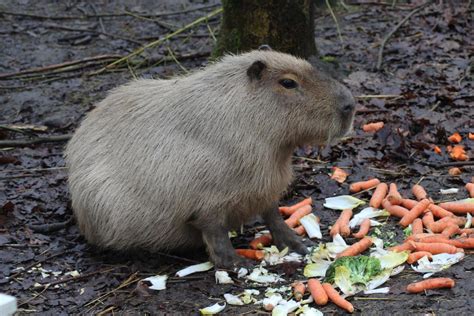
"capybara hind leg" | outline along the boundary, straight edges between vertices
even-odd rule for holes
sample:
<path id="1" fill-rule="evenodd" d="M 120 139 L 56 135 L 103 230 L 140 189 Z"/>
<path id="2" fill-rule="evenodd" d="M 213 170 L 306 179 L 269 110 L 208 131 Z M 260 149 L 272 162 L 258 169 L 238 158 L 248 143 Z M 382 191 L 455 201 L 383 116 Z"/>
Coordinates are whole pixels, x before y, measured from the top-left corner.
<path id="1" fill-rule="evenodd" d="M 231 269 L 235 267 L 248 266 L 250 262 L 243 258 L 238 256 L 235 251 L 228 236 L 228 232 L 226 229 L 217 227 L 207 227 L 202 230 L 203 240 L 207 248 L 211 260 L 217 268 L 224 268 Z"/>
<path id="2" fill-rule="evenodd" d="M 280 251 L 281 250 L 287 247 L 291 250 L 297 252 L 301 254 L 307 254 L 308 252 L 307 247 L 303 243 L 301 239 L 292 229 L 287 226 L 279 212 L 277 206 L 276 206 L 263 213 L 263 218 L 269 228 L 271 232 L 273 241 Z"/>

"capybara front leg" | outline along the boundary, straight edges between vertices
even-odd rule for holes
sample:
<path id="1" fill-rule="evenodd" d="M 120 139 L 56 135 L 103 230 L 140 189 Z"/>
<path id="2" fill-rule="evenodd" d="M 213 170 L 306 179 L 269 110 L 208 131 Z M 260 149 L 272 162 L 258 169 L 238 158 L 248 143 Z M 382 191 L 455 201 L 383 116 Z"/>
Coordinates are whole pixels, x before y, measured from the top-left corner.
<path id="1" fill-rule="evenodd" d="M 297 252 L 301 254 L 307 254 L 308 252 L 307 247 L 303 243 L 301 239 L 292 229 L 287 226 L 279 212 L 277 205 L 268 210 L 263 214 L 263 218 L 265 221 L 271 232 L 273 240 L 276 246 L 281 250 L 287 247 L 291 250 Z"/>

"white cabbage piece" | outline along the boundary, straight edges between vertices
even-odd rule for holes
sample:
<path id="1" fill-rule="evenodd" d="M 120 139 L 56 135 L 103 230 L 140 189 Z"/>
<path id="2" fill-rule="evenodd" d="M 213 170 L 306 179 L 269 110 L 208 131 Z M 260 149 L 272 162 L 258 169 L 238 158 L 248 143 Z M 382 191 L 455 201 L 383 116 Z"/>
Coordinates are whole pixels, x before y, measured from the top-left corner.
<path id="1" fill-rule="evenodd" d="M 458 188 L 451 188 L 447 189 L 440 189 L 440 193 L 443 194 L 456 194 L 460 191 L 459 190 Z"/>
<path id="2" fill-rule="evenodd" d="M 227 271 L 217 270 L 215 273 L 216 284 L 233 284 L 234 282 L 229 276 Z"/>
<path id="3" fill-rule="evenodd" d="M 385 216 L 389 216 L 390 214 L 388 211 L 384 210 L 377 209 L 372 207 L 368 207 L 366 208 L 365 208 L 361 211 L 353 216 L 353 217 L 349 222 L 349 224 L 350 228 L 354 228 L 360 225 L 364 220 L 364 219 Z M 371 226 L 377 226 L 381 223 L 374 221 L 373 224 L 371 220 Z"/>
<path id="4" fill-rule="evenodd" d="M 329 268 L 331 262 L 326 260 L 322 260 L 318 259 L 319 260 L 316 260 L 312 263 L 306 265 L 303 272 L 304 276 L 308 278 L 313 277 L 324 277 L 328 268 Z"/>
<path id="5" fill-rule="evenodd" d="M 152 276 L 144 279 L 141 281 L 149 281 L 152 285 L 148 287 L 149 289 L 154 290 L 161 290 L 166 289 L 166 281 L 168 277 L 167 275 L 155 275 L 157 276 Z"/>
<path id="6" fill-rule="evenodd" d="M 229 293 L 225 293 L 227 294 L 224 294 L 224 297 L 227 303 L 227 304 L 232 305 L 244 305 L 244 302 L 237 296 Z"/>
<path id="7" fill-rule="evenodd" d="M 194 273 L 207 271 L 213 268 L 215 266 L 210 262 L 204 262 L 204 263 L 193 265 L 183 269 L 177 272 L 176 275 L 179 277 L 183 277 Z"/>
<path id="8" fill-rule="evenodd" d="M 251 274 L 246 277 L 249 280 L 259 283 L 274 283 L 284 280 L 278 275 L 273 273 L 269 273 L 266 269 L 261 266 L 254 269 Z"/>
<path id="9" fill-rule="evenodd" d="M 327 243 L 326 246 L 327 249 L 331 258 L 335 258 L 337 254 L 338 254 L 343 251 L 349 247 L 345 241 L 340 234 L 336 234 L 333 238 L 333 242 Z"/>
<path id="10" fill-rule="evenodd" d="M 225 309 L 226 305 L 225 302 L 222 306 L 218 303 L 215 304 L 210 306 L 199 310 L 202 315 L 213 315 L 218 313 Z"/>
<path id="11" fill-rule="evenodd" d="M 348 195 L 341 195 L 343 196 L 338 196 L 325 199 L 324 207 L 331 209 L 337 210 L 352 209 L 356 208 L 357 206 L 365 204 L 365 202 L 352 196 Z"/>
<path id="12" fill-rule="evenodd" d="M 464 258 L 464 253 L 458 252 L 459 253 L 451 254 L 444 253 L 433 255 L 431 262 L 427 256 L 420 258 L 417 262 L 418 266 L 412 265 L 410 266 L 417 272 L 421 273 L 425 273 L 424 278 L 428 277 L 435 273 L 442 271 L 448 268 L 454 264 L 460 261 Z"/>
<path id="13" fill-rule="evenodd" d="M 279 305 L 276 306 L 272 311 L 272 316 L 285 316 L 294 311 L 300 307 L 300 303 L 293 300 L 288 301 L 282 300 Z"/>
<path id="14" fill-rule="evenodd" d="M 266 311 L 272 311 L 276 305 L 277 306 L 279 303 L 279 302 L 283 300 L 282 296 L 278 293 L 275 293 L 270 296 L 265 298 L 264 298 L 262 303 Z"/>
<path id="15" fill-rule="evenodd" d="M 300 221 L 301 225 L 304 227 L 307 234 L 309 238 L 315 238 L 322 239 L 322 235 L 319 223 L 320 221 L 318 217 L 311 213 L 301 218 Z"/>

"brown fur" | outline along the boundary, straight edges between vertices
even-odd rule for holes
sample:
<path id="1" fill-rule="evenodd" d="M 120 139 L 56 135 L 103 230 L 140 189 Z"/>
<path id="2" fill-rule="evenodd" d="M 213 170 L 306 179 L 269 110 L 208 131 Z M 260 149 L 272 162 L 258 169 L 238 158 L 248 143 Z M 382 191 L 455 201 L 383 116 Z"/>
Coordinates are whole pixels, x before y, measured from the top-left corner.
<path id="1" fill-rule="evenodd" d="M 264 212 L 275 212 L 278 201 L 292 179 L 291 155 L 295 147 L 304 144 L 319 144 L 344 135 L 351 125 L 353 114 L 353 107 L 347 113 L 342 111 L 343 106 L 353 106 L 353 98 L 344 86 L 320 73 L 305 61 L 286 54 L 269 51 L 253 51 L 242 55 L 224 57 L 221 61 L 188 76 L 165 80 L 137 80 L 113 90 L 84 120 L 67 146 L 66 155 L 72 204 L 79 227 L 88 241 L 101 247 L 122 250 L 144 248 L 152 251 L 178 249 L 201 246 L 204 239 L 213 260 L 218 262 L 221 250 L 212 249 L 230 227 L 236 227 L 257 215 L 276 221 L 281 221 Z M 278 82 L 283 78 L 292 79 L 299 84 L 298 89 L 286 89 Z M 291 234 L 277 222 L 275 230 L 281 229 L 283 234 Z M 230 243 L 226 239 L 226 252 Z"/>

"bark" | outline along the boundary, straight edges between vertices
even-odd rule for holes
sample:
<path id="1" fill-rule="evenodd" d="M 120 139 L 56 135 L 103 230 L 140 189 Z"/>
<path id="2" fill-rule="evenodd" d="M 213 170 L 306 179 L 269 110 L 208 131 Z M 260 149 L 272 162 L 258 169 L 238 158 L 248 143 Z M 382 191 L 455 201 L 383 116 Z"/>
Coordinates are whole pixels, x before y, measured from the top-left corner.
<path id="1" fill-rule="evenodd" d="M 214 58 L 227 53 L 239 53 L 257 49 L 260 45 L 267 44 L 274 50 L 292 54 L 304 58 L 317 54 L 314 36 L 314 2 L 309 0 L 222 0 L 224 11 L 218 41 L 213 53 Z"/>

